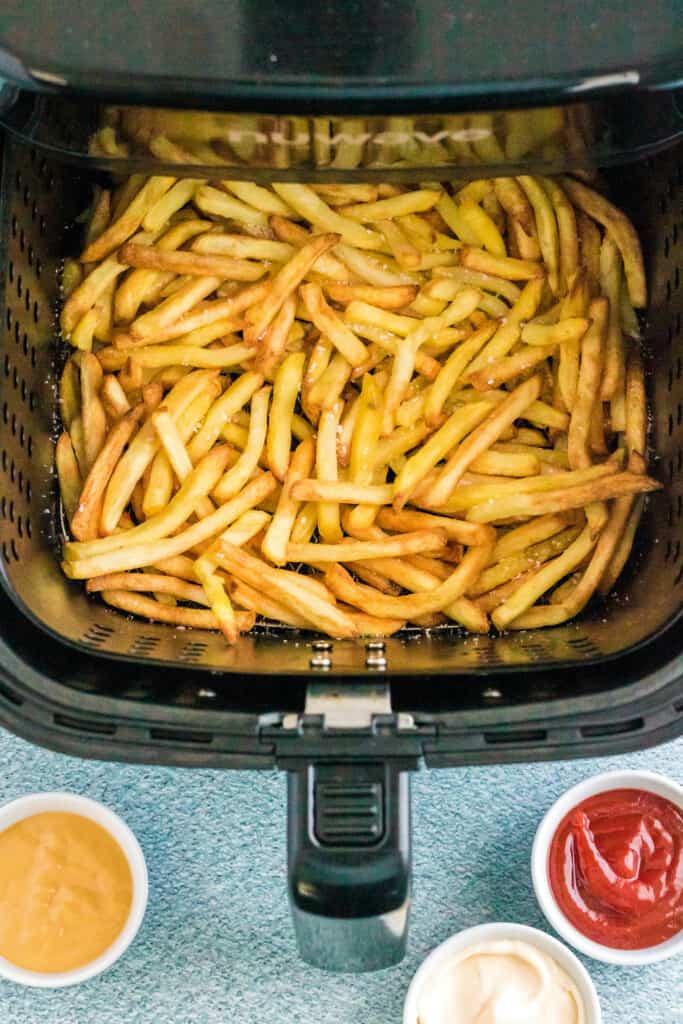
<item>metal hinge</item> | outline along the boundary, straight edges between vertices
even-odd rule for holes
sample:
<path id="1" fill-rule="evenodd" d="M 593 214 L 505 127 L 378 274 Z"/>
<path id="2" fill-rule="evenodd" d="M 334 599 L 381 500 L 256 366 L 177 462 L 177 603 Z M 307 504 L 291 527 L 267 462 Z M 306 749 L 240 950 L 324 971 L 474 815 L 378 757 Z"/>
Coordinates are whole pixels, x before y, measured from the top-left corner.
<path id="1" fill-rule="evenodd" d="M 401 732 L 415 730 L 415 723 L 412 715 L 403 712 L 396 714 L 392 711 L 389 684 L 379 682 L 375 684 L 357 684 L 350 681 L 340 686 L 324 682 L 308 684 L 304 713 L 288 713 L 283 716 L 281 727 L 286 730 L 300 730 L 305 723 L 317 720 L 321 723 L 323 731 L 354 730 L 370 730 L 381 720 L 392 721 L 396 730 Z"/>

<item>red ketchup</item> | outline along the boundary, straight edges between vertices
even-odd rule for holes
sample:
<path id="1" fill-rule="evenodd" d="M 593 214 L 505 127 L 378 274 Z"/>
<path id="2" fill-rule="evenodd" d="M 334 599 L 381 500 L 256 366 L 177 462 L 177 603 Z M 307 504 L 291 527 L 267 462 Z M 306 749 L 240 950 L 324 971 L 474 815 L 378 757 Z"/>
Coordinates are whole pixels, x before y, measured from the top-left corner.
<path id="1" fill-rule="evenodd" d="M 642 949 L 664 942 L 683 928 L 683 812 L 667 799 L 643 790 L 621 789 L 605 792 L 586 799 L 565 816 L 555 833 L 550 847 L 548 867 L 550 885 L 559 907 L 569 921 L 586 937 L 608 947 L 620 949 Z"/>

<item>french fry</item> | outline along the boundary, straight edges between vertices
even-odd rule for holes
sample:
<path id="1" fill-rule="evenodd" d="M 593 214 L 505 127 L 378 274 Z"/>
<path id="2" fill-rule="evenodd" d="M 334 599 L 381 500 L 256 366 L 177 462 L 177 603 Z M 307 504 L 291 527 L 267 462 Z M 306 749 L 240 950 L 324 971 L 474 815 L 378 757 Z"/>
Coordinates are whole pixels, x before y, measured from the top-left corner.
<path id="1" fill-rule="evenodd" d="M 200 276 L 214 275 L 223 279 L 242 281 L 255 281 L 265 274 L 266 266 L 262 263 L 219 255 L 185 251 L 186 250 L 166 251 L 156 246 L 127 243 L 118 251 L 117 258 L 124 265 L 159 271 L 168 271 L 178 274 Z"/>
<path id="2" fill-rule="evenodd" d="M 306 185 L 275 182 L 272 187 L 282 199 L 315 227 L 323 231 L 336 233 L 348 244 L 362 250 L 379 248 L 381 241 L 380 235 L 363 227 L 352 219 L 342 216 L 326 204 L 322 198 Z"/>
<path id="3" fill-rule="evenodd" d="M 204 557 L 199 557 L 194 564 L 194 572 L 208 601 L 209 605 L 228 644 L 233 646 L 237 641 L 240 633 L 237 623 L 237 617 L 226 591 L 225 584 L 215 571 L 212 564 Z"/>
<path id="4" fill-rule="evenodd" d="M 155 204 L 175 183 L 176 178 L 159 176 L 148 178 L 123 212 L 116 216 L 106 229 L 87 245 L 81 256 L 81 262 L 88 263 L 100 261 L 125 242 L 138 230 L 144 217 Z"/>
<path id="5" fill-rule="evenodd" d="M 615 521 L 615 532 L 618 538 L 617 543 L 611 553 L 611 557 L 600 579 L 598 590 L 601 596 L 606 596 L 611 591 L 619 577 L 630 555 L 634 543 L 635 535 L 644 507 L 644 500 L 642 496 L 630 502 L 628 498 L 617 499 L 613 507 L 613 514 Z M 582 609 L 578 607 L 575 613 L 573 609 L 579 603 L 575 601 L 570 610 L 570 614 L 576 614 Z"/>
<path id="6" fill-rule="evenodd" d="M 275 489 L 276 482 L 270 473 L 264 473 L 249 482 L 239 495 L 224 504 L 212 514 L 172 537 L 132 543 L 124 541 L 123 546 L 90 555 L 81 553 L 67 546 L 63 568 L 66 575 L 73 579 L 83 579 L 111 572 L 143 568 L 184 553 L 197 545 L 222 533 L 231 523 L 245 512 L 259 504 Z M 121 533 L 102 539 L 120 541 Z M 137 530 L 150 524 L 144 523 Z"/>
<path id="7" fill-rule="evenodd" d="M 593 462 L 589 449 L 591 420 L 598 403 L 603 362 L 603 353 L 609 314 L 609 303 L 604 297 L 592 301 L 590 308 L 591 326 L 584 335 L 581 345 L 581 361 L 577 389 L 577 397 L 572 412 L 568 435 L 568 457 L 572 469 L 584 469 Z"/>
<path id="8" fill-rule="evenodd" d="M 542 297 L 545 279 L 541 277 L 527 282 L 506 318 L 504 323 L 500 324 L 484 348 L 472 362 L 471 371 L 475 372 L 486 367 L 507 355 L 516 343 L 520 336 L 522 322 L 530 319 L 535 315 Z"/>
<path id="9" fill-rule="evenodd" d="M 560 286 L 560 262 L 558 229 L 556 217 L 553 206 L 540 181 L 532 176 L 524 175 L 517 179 L 524 191 L 534 211 L 537 233 L 543 260 L 547 269 L 549 286 L 554 295 L 559 294 Z"/>
<path id="10" fill-rule="evenodd" d="M 626 442 L 629 471 L 634 473 L 645 472 L 646 464 L 647 422 L 647 406 L 643 362 L 639 352 L 630 351 L 626 365 Z"/>
<path id="11" fill-rule="evenodd" d="M 326 409 L 322 411 L 319 419 L 316 449 L 316 474 L 319 481 L 336 483 L 338 476 L 338 468 L 336 442 L 342 403 L 337 403 L 332 409 Z M 318 506 L 318 531 L 322 540 L 330 544 L 336 544 L 342 537 L 342 533 L 338 503 L 321 501 Z"/>
<path id="12" fill-rule="evenodd" d="M 505 499 L 491 500 L 484 505 L 473 506 L 467 514 L 468 521 L 486 523 L 518 516 L 530 516 L 558 512 L 582 507 L 592 502 L 608 500 L 616 497 L 653 491 L 660 489 L 661 484 L 650 478 L 627 473 L 617 473 L 588 483 L 555 491 L 548 491 L 542 494 L 536 493 L 512 495 Z"/>
<path id="13" fill-rule="evenodd" d="M 247 235 L 224 233 L 217 234 L 209 233 L 204 234 L 193 242 L 191 247 L 194 252 L 212 254 L 218 254 L 239 259 L 271 261 L 278 263 L 284 263 L 294 255 L 295 250 L 293 246 L 287 243 L 264 238 L 257 238 Z"/>
<path id="14" fill-rule="evenodd" d="M 281 307 L 269 325 L 257 347 L 256 355 L 253 363 L 254 369 L 269 377 L 274 373 L 276 367 L 283 357 L 285 352 L 292 327 L 295 322 L 296 300 L 292 293 L 284 301 Z"/>
<path id="15" fill-rule="evenodd" d="M 141 573 L 130 572 L 126 573 L 113 573 L 89 579 L 86 583 L 86 592 L 91 593 L 100 593 L 106 590 L 130 591 L 141 593 L 169 594 L 179 600 L 208 606 L 208 601 L 201 587 L 171 575 L 149 572 Z M 188 559 L 191 577 L 193 580 L 193 561 Z"/>
<path id="16" fill-rule="evenodd" d="M 56 466 L 62 502 L 67 519 L 70 523 L 78 509 L 82 486 L 81 473 L 69 433 L 65 430 L 60 436 L 56 444 L 55 455 Z"/>
<path id="17" fill-rule="evenodd" d="M 604 369 L 600 395 L 603 400 L 612 399 L 623 387 L 625 368 L 624 348 L 620 320 L 621 265 L 618 248 L 608 235 L 603 241 L 600 251 L 600 281 L 603 294 L 609 301 L 609 318 L 605 342 Z"/>
<path id="18" fill-rule="evenodd" d="M 247 181 L 226 180 L 221 182 L 222 186 L 227 189 L 243 202 L 256 209 L 268 214 L 289 217 L 293 212 L 289 206 L 269 189 Z"/>
<path id="19" fill-rule="evenodd" d="M 495 442 L 504 430 L 525 413 L 530 404 L 537 399 L 541 389 L 541 377 L 534 376 L 520 385 L 476 427 L 468 437 L 459 444 L 448 460 L 431 490 L 429 496 L 430 503 L 436 507 L 445 504 L 463 474 L 472 462 Z"/>
<path id="20" fill-rule="evenodd" d="M 394 310 L 401 309 L 407 306 L 416 298 L 419 288 L 415 285 L 397 285 L 384 288 L 361 285 L 328 284 L 325 289 L 332 300 L 344 306 L 353 301 L 361 301 L 373 306 L 388 310 Z"/>
<path id="21" fill-rule="evenodd" d="M 554 585 L 574 570 L 590 552 L 595 543 L 589 527 L 585 527 L 577 539 L 556 558 L 542 566 L 539 571 L 521 585 L 506 601 L 493 611 L 491 617 L 497 628 L 503 629 L 531 607 L 535 601 Z"/>
<path id="22" fill-rule="evenodd" d="M 232 600 L 242 607 L 250 610 L 278 624 L 283 624 L 298 628 L 308 628 L 309 624 L 305 618 L 283 603 L 275 600 L 267 594 L 259 591 L 240 580 L 233 577 L 226 580 L 227 590 Z"/>
<path id="23" fill-rule="evenodd" d="M 317 563 L 332 562 L 349 562 L 374 558 L 402 557 L 402 555 L 428 551 L 440 551 L 446 543 L 446 535 L 438 530 L 422 530 L 377 540 L 365 541 L 344 540 L 340 543 L 300 544 L 291 543 L 288 547 L 288 561 Z"/>
<path id="24" fill-rule="evenodd" d="M 339 598 L 363 610 L 379 616 L 413 618 L 442 611 L 464 595 L 486 564 L 492 549 L 489 544 L 470 548 L 448 579 L 429 592 L 393 597 L 379 594 L 372 589 L 356 583 L 340 564 L 333 565 L 326 572 L 325 579 L 327 586 Z"/>
<path id="25" fill-rule="evenodd" d="M 116 465 L 138 424 L 145 407 L 141 404 L 122 417 L 110 433 L 94 461 L 79 497 L 77 506 L 69 518 L 72 534 L 78 540 L 89 540 L 98 537 L 104 492 Z"/>
<path id="26" fill-rule="evenodd" d="M 211 610 L 182 607 L 169 607 L 151 598 L 125 590 L 103 590 L 102 597 L 106 603 L 127 613 L 136 615 L 146 619 L 201 630 L 220 630 L 220 623 Z M 244 611 L 236 613 L 235 619 L 238 632 L 248 632 L 253 626 L 255 619 L 253 613 Z"/>
<path id="27" fill-rule="evenodd" d="M 619 248 L 623 262 L 631 303 L 635 308 L 643 308 L 647 303 L 647 289 L 639 238 L 629 219 L 624 214 L 596 192 L 582 183 L 570 177 L 562 177 L 562 185 L 575 205 L 603 226 Z"/>
<path id="28" fill-rule="evenodd" d="M 293 353 L 286 358 L 279 368 L 274 380 L 272 404 L 270 410 L 266 447 L 268 466 L 278 480 L 282 482 L 286 475 L 289 464 L 292 434 L 292 419 L 296 402 L 302 382 L 305 360 L 305 353 Z"/>
<path id="29" fill-rule="evenodd" d="M 444 532 L 448 538 L 469 546 L 489 544 L 495 541 L 495 534 L 491 527 L 485 527 L 449 517 L 436 515 L 410 510 L 404 510 L 397 512 L 391 509 L 382 509 L 379 513 L 377 519 L 378 525 L 384 529 L 399 532 L 411 532 L 426 529 L 438 529 Z"/>
<path id="30" fill-rule="evenodd" d="M 344 207 L 338 212 L 343 216 L 362 223 L 368 223 L 389 220 L 412 213 L 419 213 L 433 208 L 441 197 L 442 193 L 441 189 L 421 189 L 368 203 L 361 203 Z"/>
<path id="31" fill-rule="evenodd" d="M 541 183 L 552 203 L 557 223 L 559 252 L 559 271 L 560 289 L 562 293 L 569 292 L 571 281 L 579 266 L 579 243 L 575 212 L 573 207 L 560 185 L 553 178 L 542 178 Z"/>
<path id="32" fill-rule="evenodd" d="M 419 451 L 408 460 L 394 481 L 394 495 L 392 504 L 395 511 L 399 512 L 411 498 L 419 484 L 436 464 L 490 414 L 490 407 L 485 402 L 479 404 L 464 406 L 452 413 L 448 420 L 420 447 Z"/>
<path id="33" fill-rule="evenodd" d="M 358 405 L 359 409 L 351 439 L 349 459 L 349 474 L 352 482 L 361 486 L 372 484 L 376 471 L 376 459 L 383 418 L 383 408 L 381 395 L 375 379 L 369 373 L 364 378 Z M 348 528 L 371 525 L 378 510 L 371 505 L 360 505 L 347 513 Z"/>
<path id="34" fill-rule="evenodd" d="M 263 387 L 252 396 L 248 438 L 246 446 L 235 464 L 230 468 L 212 490 L 217 502 L 222 505 L 240 492 L 257 468 L 266 443 L 271 387 Z"/>
<path id="35" fill-rule="evenodd" d="M 311 317 L 317 328 L 330 340 L 351 366 L 359 366 L 367 360 L 367 350 L 363 344 L 346 324 L 341 320 L 325 300 L 320 286 L 312 282 L 303 286 L 300 290 L 302 298 Z"/>
<path id="36" fill-rule="evenodd" d="M 266 213 L 239 199 L 209 185 L 203 185 L 196 190 L 194 196 L 194 204 L 204 213 L 216 215 L 247 226 L 265 229 L 268 224 L 268 218 Z"/>
<path id="37" fill-rule="evenodd" d="M 358 629 L 348 615 L 337 609 L 332 602 L 323 598 L 306 586 L 303 577 L 297 578 L 295 574 L 272 568 L 240 549 L 221 540 L 216 556 L 217 563 L 242 581 L 259 590 L 265 589 L 274 597 L 292 607 L 312 625 L 334 637 L 353 637 L 358 635 Z"/>
<path id="38" fill-rule="evenodd" d="M 477 355 L 496 333 L 496 322 L 490 322 L 485 324 L 477 330 L 461 345 L 451 354 L 429 390 L 426 401 L 424 411 L 425 422 L 430 426 L 436 425 L 440 419 L 443 407 L 447 399 Z"/>
<path id="39" fill-rule="evenodd" d="M 408 236 L 401 226 L 392 220 L 379 220 L 378 225 L 398 265 L 407 270 L 417 270 L 420 266 L 422 257 L 420 250 Z"/>
<path id="40" fill-rule="evenodd" d="M 539 364 L 548 359 L 554 346 L 547 348 L 529 348 L 519 351 L 489 367 L 470 374 L 465 379 L 466 383 L 471 383 L 478 391 L 485 391 L 499 386 L 524 375 L 529 371 L 537 368 Z"/>
<path id="41" fill-rule="evenodd" d="M 537 263 L 504 256 L 497 256 L 480 249 L 469 246 L 463 246 L 457 253 L 460 264 L 465 267 L 495 276 L 503 277 L 513 281 L 525 281 L 536 278 L 542 278 L 544 274 L 543 268 Z"/>
<path id="42" fill-rule="evenodd" d="M 261 546 L 262 553 L 276 565 L 283 565 L 287 560 L 287 548 L 300 504 L 292 495 L 292 487 L 297 481 L 309 477 L 313 467 L 315 455 L 315 449 L 313 437 L 301 442 L 292 454 L 275 513 L 272 518 Z M 308 542 L 308 536 L 304 542 Z"/>
<path id="43" fill-rule="evenodd" d="M 106 435 L 106 417 L 102 403 L 99 396 L 103 377 L 101 367 L 96 357 L 91 353 L 83 353 L 80 365 L 80 384 L 85 463 L 89 472 L 104 443 Z"/>

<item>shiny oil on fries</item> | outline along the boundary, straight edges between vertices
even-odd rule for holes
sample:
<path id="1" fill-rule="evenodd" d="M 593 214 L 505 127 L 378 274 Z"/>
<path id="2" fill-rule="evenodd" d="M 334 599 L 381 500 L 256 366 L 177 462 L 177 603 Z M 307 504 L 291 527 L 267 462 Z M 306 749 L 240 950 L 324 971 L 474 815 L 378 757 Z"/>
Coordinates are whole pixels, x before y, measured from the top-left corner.
<path id="1" fill-rule="evenodd" d="M 155 621 L 221 631 L 230 645 L 260 617 L 276 624 L 346 637 L 393 635 L 409 623 L 421 628 L 450 624 L 472 632 L 552 626 L 579 614 L 593 596 L 611 591 L 628 559 L 646 496 L 660 485 L 647 475 L 647 404 L 635 307 L 646 304 L 645 279 L 638 237 L 623 213 L 576 178 L 549 179 L 527 175 L 441 186 L 313 185 L 134 176 L 113 193 L 100 189 L 91 208 L 81 260 L 66 260 L 61 328 L 73 351 L 61 375 L 59 397 L 63 431 L 56 445 L 56 466 L 70 538 L 64 546 L 63 570 L 115 609 Z M 158 137 L 153 143 L 161 154 L 176 144 Z M 188 147 L 186 163 L 204 159 Z"/>

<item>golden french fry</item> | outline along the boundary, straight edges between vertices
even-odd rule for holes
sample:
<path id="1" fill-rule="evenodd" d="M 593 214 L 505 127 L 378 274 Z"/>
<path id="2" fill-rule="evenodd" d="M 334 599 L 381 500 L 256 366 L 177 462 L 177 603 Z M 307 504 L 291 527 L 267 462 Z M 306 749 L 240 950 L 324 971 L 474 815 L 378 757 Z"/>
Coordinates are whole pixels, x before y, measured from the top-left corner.
<path id="1" fill-rule="evenodd" d="M 82 407 L 81 413 L 83 429 L 85 463 L 89 472 L 104 443 L 106 435 L 106 416 L 99 395 L 102 384 L 103 375 L 99 360 L 91 353 L 82 353 L 80 365 L 80 387 Z"/>
<path id="2" fill-rule="evenodd" d="M 562 177 L 562 185 L 575 205 L 603 226 L 619 248 L 623 262 L 632 306 L 643 309 L 647 303 L 647 289 L 640 242 L 637 233 L 626 215 L 589 187 L 571 177 Z"/>
<path id="3" fill-rule="evenodd" d="M 117 258 L 120 263 L 130 266 L 159 271 L 169 271 L 177 274 L 201 276 L 213 275 L 220 278 L 241 281 L 255 281 L 266 273 L 266 264 L 247 260 L 236 259 L 226 256 L 185 251 L 186 250 L 166 251 L 156 246 L 127 243 L 118 251 Z"/>
<path id="4" fill-rule="evenodd" d="M 579 243 L 575 212 L 573 207 L 560 185 L 553 178 L 542 178 L 541 182 L 553 205 L 558 229 L 559 261 L 559 274 L 562 292 L 567 292 L 570 287 L 572 278 L 579 266 Z"/>
<path id="5" fill-rule="evenodd" d="M 87 245 L 81 257 L 83 263 L 97 262 L 128 240 L 139 228 L 144 217 L 155 204 L 172 186 L 176 179 L 172 177 L 150 177 L 142 186 L 123 213 L 117 216 L 101 234 Z"/>
<path id="6" fill-rule="evenodd" d="M 553 206 L 540 181 L 532 176 L 524 175 L 517 179 L 524 191 L 534 211 L 537 233 L 543 260 L 547 268 L 548 280 L 551 290 L 555 295 L 559 294 L 560 282 L 559 276 L 560 268 L 559 242 L 557 221 Z"/>
<path id="7" fill-rule="evenodd" d="M 617 543 L 610 555 L 610 559 L 600 579 L 598 590 L 602 597 L 606 596 L 612 589 L 620 575 L 630 555 L 633 546 L 635 535 L 644 508 L 644 498 L 640 497 L 631 502 L 628 498 L 618 498 L 613 507 L 613 514 L 615 521 L 615 532 L 617 536 Z M 577 608 L 577 612 L 571 612 L 576 615 L 581 608 Z"/>
<path id="8" fill-rule="evenodd" d="M 203 185 L 196 190 L 194 196 L 194 205 L 205 213 L 214 214 L 229 220 L 252 227 L 264 229 L 268 226 L 268 218 L 266 213 L 239 199 L 209 185 Z"/>
<path id="9" fill-rule="evenodd" d="M 519 351 L 495 364 L 468 375 L 465 379 L 466 383 L 471 383 L 477 390 L 484 391 L 494 388 L 515 379 L 536 368 L 552 354 L 552 350 L 555 346 L 539 348 L 529 348 Z"/>
<path id="10" fill-rule="evenodd" d="M 437 376 L 428 392 L 424 410 L 424 416 L 426 424 L 433 427 L 438 424 L 444 404 L 449 396 L 477 355 L 496 333 L 497 326 L 495 322 L 488 322 L 473 333 L 466 341 L 453 351 Z"/>
<path id="11" fill-rule="evenodd" d="M 349 462 L 349 475 L 354 484 L 367 485 L 372 483 L 376 472 L 376 460 L 383 415 L 382 397 L 376 381 L 370 373 L 364 377 L 350 445 Z M 374 520 L 377 509 L 370 505 L 360 505 L 347 513 L 348 529 L 361 526 L 369 526 Z"/>
<path id="12" fill-rule="evenodd" d="M 367 203 L 361 203 L 344 207 L 339 210 L 340 215 L 362 223 L 390 220 L 413 213 L 419 213 L 433 208 L 442 196 L 442 189 L 420 189 L 413 191 L 409 191 L 396 196 Z"/>
<path id="13" fill-rule="evenodd" d="M 547 514 L 582 507 L 594 501 L 602 501 L 626 495 L 651 492 L 661 488 L 661 483 L 642 475 L 638 476 L 630 473 L 616 473 L 592 482 L 558 490 L 551 490 L 541 494 L 535 493 L 512 495 L 504 499 L 491 500 L 484 505 L 478 505 L 471 507 L 466 517 L 471 521 L 487 523 L 518 516 L 527 516 Z"/>
<path id="14" fill-rule="evenodd" d="M 526 581 L 502 604 L 492 612 L 492 619 L 497 628 L 502 629 L 530 608 L 538 598 L 554 585 L 574 570 L 590 552 L 595 543 L 589 527 L 585 527 L 577 539 L 556 558 L 546 564 L 532 577 Z"/>
<path id="15" fill-rule="evenodd" d="M 287 553 L 288 561 L 313 563 L 340 562 L 349 562 L 374 558 L 399 557 L 403 555 L 428 551 L 440 551 L 445 545 L 447 540 L 446 535 L 439 530 L 429 529 L 412 532 L 370 541 L 345 540 L 340 543 L 300 544 L 289 544 Z"/>
<path id="16" fill-rule="evenodd" d="M 397 512 L 392 509 L 382 509 L 379 513 L 377 519 L 378 525 L 384 529 L 399 532 L 410 532 L 433 528 L 443 531 L 447 537 L 466 545 L 471 546 L 491 543 L 495 541 L 495 534 L 492 528 L 470 523 L 445 516 L 436 515 L 410 510 L 404 510 Z"/>
<path id="17" fill-rule="evenodd" d="M 577 396 L 572 412 L 568 435 L 568 457 L 572 469 L 583 469 L 590 465 L 592 460 L 589 450 L 591 420 L 598 403 L 603 362 L 604 345 L 609 313 L 609 305 L 604 297 L 592 301 L 590 308 L 591 326 L 584 335 L 581 345 L 581 361 L 577 389 Z"/>
<path id="18" fill-rule="evenodd" d="M 314 465 L 315 449 L 313 438 L 309 438 L 301 443 L 292 454 L 276 510 L 267 529 L 261 548 L 264 555 L 276 565 L 283 565 L 287 560 L 287 546 L 290 540 L 300 503 L 292 495 L 292 487 L 296 482 L 309 476 Z M 306 537 L 304 543 L 310 538 Z"/>
<path id="19" fill-rule="evenodd" d="M 216 500 L 222 505 L 240 492 L 257 468 L 266 443 L 271 387 L 263 387 L 251 397 L 251 413 L 247 443 L 237 462 L 225 473 L 213 490 Z"/>
<path id="20" fill-rule="evenodd" d="M 348 326 L 343 322 L 325 300 L 320 286 L 314 283 L 310 283 L 301 287 L 300 292 L 307 309 L 317 328 L 330 340 L 351 366 L 358 366 L 364 363 L 368 356 L 367 349 Z"/>
<path id="21" fill-rule="evenodd" d="M 170 594 L 180 600 L 202 605 L 209 605 L 201 587 L 172 575 L 165 575 L 161 573 L 150 573 L 121 572 L 94 577 L 86 581 L 86 592 L 97 593 L 107 590 L 131 591 L 142 593 Z M 193 569 L 194 561 L 188 559 L 190 578 L 194 580 Z"/>
<path id="22" fill-rule="evenodd" d="M 391 220 L 379 220 L 378 225 L 397 263 L 406 270 L 414 270 L 419 268 L 421 263 L 421 252 L 400 225 Z"/>
<path id="23" fill-rule="evenodd" d="M 276 488 L 276 482 L 271 473 L 263 473 L 250 481 L 237 496 L 224 504 L 212 514 L 172 537 L 149 540 L 149 533 L 143 541 L 136 539 L 134 543 L 124 539 L 123 546 L 91 554 L 80 551 L 76 545 L 67 545 L 65 551 L 64 572 L 69 578 L 82 579 L 110 572 L 141 568 L 184 553 L 199 544 L 221 533 L 242 514 L 262 502 Z M 116 534 L 101 540 L 121 542 L 122 534 Z M 154 524 L 156 533 L 156 521 L 150 521 L 134 529 L 139 530 Z M 192 507 L 196 502 L 196 496 L 191 495 Z M 156 517 L 169 515 L 167 510 Z M 103 541 L 88 542 L 95 545 Z"/>
<path id="24" fill-rule="evenodd" d="M 409 458 L 395 479 L 393 505 L 395 511 L 400 511 L 411 498 L 418 486 L 429 472 L 450 451 L 458 444 L 490 414 L 490 407 L 486 402 L 462 407 L 453 412 L 449 418 L 419 449 L 416 454 Z"/>
<path id="25" fill-rule="evenodd" d="M 339 235 L 343 241 L 362 250 L 379 248 L 381 244 L 381 236 L 363 227 L 352 219 L 342 216 L 326 204 L 322 198 L 306 185 L 275 182 L 273 186 L 275 191 L 286 203 L 309 221 L 314 227 L 327 232 L 333 232 Z"/>
<path id="26" fill-rule="evenodd" d="M 313 626 L 334 637 L 353 637 L 358 635 L 358 629 L 349 616 L 337 608 L 330 599 L 326 599 L 306 585 L 305 577 L 271 567 L 240 549 L 221 540 L 216 551 L 216 562 L 234 576 L 259 590 L 266 589 L 276 600 L 281 600 L 307 619 Z"/>
<path id="27" fill-rule="evenodd" d="M 96 538 L 98 534 L 104 492 L 115 467 L 138 424 L 144 411 L 144 406 L 140 404 L 125 415 L 118 422 L 106 439 L 92 466 L 83 486 L 76 508 L 70 517 L 71 532 L 77 540 L 83 541 Z"/>
<path id="28" fill-rule="evenodd" d="M 289 206 L 270 190 L 252 182 L 228 180 L 221 182 L 222 186 L 234 194 L 238 199 L 252 207 L 265 213 L 287 217 L 291 216 L 293 212 Z"/>
<path id="29" fill-rule="evenodd" d="M 67 520 L 70 522 L 78 509 L 82 486 L 81 474 L 70 436 L 65 430 L 58 439 L 55 451 L 55 459 L 62 501 Z"/>
<path id="30" fill-rule="evenodd" d="M 629 353 L 626 365 L 626 442 L 628 457 L 628 470 L 637 473 L 646 471 L 647 420 L 647 405 L 643 362 L 640 353 L 634 350 Z"/>
<path id="31" fill-rule="evenodd" d="M 471 371 L 477 371 L 485 368 L 507 355 L 519 339 L 521 331 L 522 322 L 530 319 L 535 315 L 541 300 L 545 283 L 545 277 L 540 277 L 527 282 L 505 319 L 504 323 L 500 324 L 483 350 L 476 356 L 471 365 Z"/>
<path id="32" fill-rule="evenodd" d="M 400 285 L 380 288 L 364 285 L 347 285 L 330 283 L 324 287 L 327 293 L 332 300 L 344 306 L 353 301 L 360 301 L 376 307 L 388 310 L 394 310 L 401 309 L 409 305 L 416 297 L 419 290 L 416 285 Z"/>
<path id="33" fill-rule="evenodd" d="M 338 470 L 336 442 L 342 403 L 336 403 L 332 409 L 326 409 L 322 411 L 319 419 L 316 449 L 316 475 L 320 481 L 334 483 L 338 480 Z M 340 520 L 339 503 L 321 501 L 318 506 L 318 531 L 322 540 L 333 545 L 340 540 L 343 535 Z"/>
<path id="34" fill-rule="evenodd" d="M 226 585 L 229 595 L 238 605 L 266 618 L 279 625 L 283 624 L 298 628 L 308 628 L 308 621 L 282 602 L 276 600 L 242 581 L 233 577 L 226 580 Z"/>
<path id="35" fill-rule="evenodd" d="M 283 481 L 286 475 L 289 463 L 292 437 L 292 420 L 296 401 L 301 387 L 306 357 L 304 353 L 293 353 L 286 358 L 280 366 L 275 377 L 266 444 L 268 466 L 278 480 Z"/>
<path id="36" fill-rule="evenodd" d="M 268 377 L 272 375 L 276 367 L 284 355 L 292 327 L 295 322 L 296 304 L 295 296 L 291 294 L 284 301 L 280 309 L 271 322 L 257 347 L 256 355 L 253 364 L 254 368 Z"/>
<path id="37" fill-rule="evenodd" d="M 608 235 L 602 242 L 600 253 L 600 284 L 604 295 L 609 301 L 609 318 L 605 342 L 604 367 L 600 395 L 603 400 L 609 400 L 615 397 L 623 388 L 625 369 L 624 347 L 620 319 L 621 265 L 619 251 L 613 240 Z"/>
<path id="38" fill-rule="evenodd" d="M 326 584 L 338 598 L 373 614 L 390 617 L 401 617 L 413 619 L 417 616 L 427 615 L 441 611 L 463 596 L 486 565 L 493 545 L 481 545 L 470 549 L 448 579 L 429 592 L 393 597 L 379 594 L 372 589 L 356 583 L 340 564 L 332 565 L 325 575 Z"/>
<path id="39" fill-rule="evenodd" d="M 539 263 L 503 256 L 496 256 L 481 249 L 469 246 L 463 246 L 457 253 L 460 264 L 474 270 L 515 281 L 524 281 L 545 276 L 543 268 Z"/>
<path id="40" fill-rule="evenodd" d="M 102 599 L 111 606 L 146 619 L 195 629 L 210 630 L 219 630 L 221 625 L 211 610 L 182 607 L 170 607 L 155 600 L 127 590 L 103 590 Z M 242 611 L 235 614 L 236 625 L 239 632 L 248 632 L 252 627 L 255 620 L 253 613 Z"/>
<path id="41" fill-rule="evenodd" d="M 541 388 L 541 377 L 534 376 L 520 385 L 477 426 L 468 437 L 459 444 L 448 460 L 430 491 L 429 498 L 431 504 L 436 507 L 446 504 L 461 477 L 471 463 L 497 440 L 505 429 L 513 424 L 516 419 L 523 416 L 529 405 L 538 398 Z"/>

